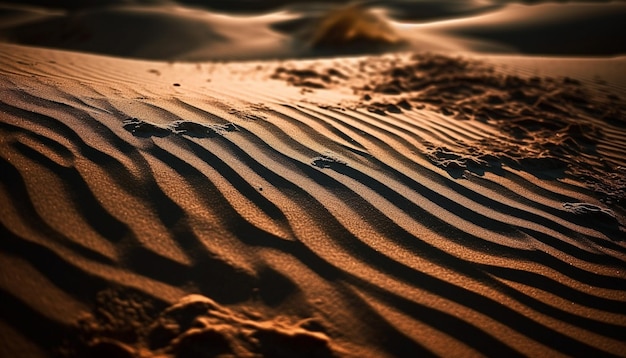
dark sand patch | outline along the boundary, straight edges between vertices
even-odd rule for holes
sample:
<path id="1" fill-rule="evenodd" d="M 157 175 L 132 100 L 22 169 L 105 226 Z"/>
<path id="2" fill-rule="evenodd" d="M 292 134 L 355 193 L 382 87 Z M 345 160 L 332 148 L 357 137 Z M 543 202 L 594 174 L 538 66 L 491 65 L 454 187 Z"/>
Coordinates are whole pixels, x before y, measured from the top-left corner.
<path id="1" fill-rule="evenodd" d="M 602 156 L 596 149 L 603 135 L 605 124 L 620 130 L 626 126 L 626 101 L 615 93 L 599 91 L 571 77 L 523 76 L 504 73 L 488 63 L 463 57 L 453 57 L 435 54 L 415 54 L 408 57 L 394 56 L 363 59 L 354 68 L 294 67 L 279 67 L 271 77 L 284 80 L 294 86 L 316 89 L 339 90 L 349 88 L 362 99 L 357 103 L 340 103 L 348 107 L 362 108 L 379 115 L 393 115 L 412 110 L 427 110 L 461 121 L 479 121 L 497 130 L 500 135 L 490 138 L 460 141 L 463 145 L 451 148 L 424 141 L 427 156 L 436 165 L 447 170 L 455 177 L 461 177 L 466 170 L 479 175 L 488 170 L 497 173 L 502 165 L 529 172 L 543 178 L 563 178 L 566 174 L 585 177 L 589 185 L 602 197 L 607 196 L 600 188 L 617 175 L 620 165 Z M 612 204 L 624 205 L 623 188 L 617 182 L 608 185 Z"/>

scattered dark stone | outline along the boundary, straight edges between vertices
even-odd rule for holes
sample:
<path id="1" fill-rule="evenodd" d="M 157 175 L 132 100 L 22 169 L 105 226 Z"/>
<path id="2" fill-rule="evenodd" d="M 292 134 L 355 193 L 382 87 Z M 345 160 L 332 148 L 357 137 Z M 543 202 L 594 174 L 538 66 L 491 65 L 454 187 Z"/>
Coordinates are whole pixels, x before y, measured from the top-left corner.
<path id="1" fill-rule="evenodd" d="M 385 109 L 386 109 L 387 112 L 394 113 L 401 113 L 402 111 L 399 107 L 393 104 L 387 104 Z"/>
<path id="2" fill-rule="evenodd" d="M 384 84 L 376 87 L 375 90 L 377 92 L 386 94 L 395 95 L 402 93 L 402 88 L 397 84 L 399 83 L 390 83 L 388 84 Z"/>
<path id="3" fill-rule="evenodd" d="M 400 107 L 406 110 L 411 110 L 412 108 L 411 104 L 405 99 L 404 99 L 399 102 L 396 104 Z"/>
<path id="4" fill-rule="evenodd" d="M 292 75 L 302 78 L 316 78 L 320 76 L 316 71 L 308 69 L 300 70 L 296 69 L 293 69 L 285 71 Z"/>
<path id="5" fill-rule="evenodd" d="M 602 157 L 597 151 L 598 140 L 603 137 L 604 126 L 593 126 L 594 120 L 601 120 L 613 126 L 626 127 L 626 108 L 617 95 L 585 86 L 580 80 L 567 77 L 530 77 L 503 74 L 495 67 L 476 61 L 431 54 L 417 53 L 408 60 L 386 59 L 367 59 L 356 64 L 355 87 L 353 82 L 347 82 L 361 99 L 359 105 L 372 113 L 383 115 L 414 109 L 424 109 L 441 113 L 459 120 L 479 121 L 498 129 L 502 135 L 497 142 L 482 143 L 472 142 L 465 148 L 457 148 L 459 158 L 428 157 L 439 166 L 466 168 L 496 168 L 506 165 L 538 175 L 546 174 L 546 178 L 561 177 L 571 172 L 573 166 L 581 166 L 581 162 L 572 161 L 573 156 L 579 158 L 581 153 L 585 153 L 585 158 Z M 321 71 L 341 85 L 340 80 L 352 75 L 350 71 L 338 76 L 333 68 L 318 70 L 303 73 L 324 83 L 317 71 Z M 294 85 L 304 86 L 302 77 L 291 78 L 279 69 L 275 72 Z M 377 94 L 377 102 L 372 103 L 373 92 Z"/>
<path id="6" fill-rule="evenodd" d="M 299 82 L 298 85 L 304 87 L 319 89 L 323 89 L 327 87 L 323 83 L 313 80 L 307 80 L 305 81 Z"/>
<path id="7" fill-rule="evenodd" d="M 328 76 L 333 76 L 338 77 L 342 79 L 346 79 L 349 77 L 347 76 L 338 70 L 333 68 L 332 68 L 327 71 Z"/>
<path id="8" fill-rule="evenodd" d="M 385 116 L 387 114 L 381 109 L 377 107 L 371 106 L 367 107 L 367 109 L 369 112 Z"/>
<path id="9" fill-rule="evenodd" d="M 390 72 L 391 76 L 396 77 L 407 78 L 409 77 L 411 73 L 405 68 L 395 68 Z"/>
<path id="10" fill-rule="evenodd" d="M 399 86 L 392 84 L 388 85 L 386 85 L 381 87 L 377 89 L 378 91 L 385 94 L 396 95 L 401 94 L 403 91 Z"/>
<path id="11" fill-rule="evenodd" d="M 174 83 L 173 86 L 178 87 L 182 86 L 178 83 Z"/>
<path id="12" fill-rule="evenodd" d="M 447 107 L 442 107 L 441 109 L 441 113 L 447 116 L 450 116 L 454 114 L 455 112 L 451 109 Z"/>

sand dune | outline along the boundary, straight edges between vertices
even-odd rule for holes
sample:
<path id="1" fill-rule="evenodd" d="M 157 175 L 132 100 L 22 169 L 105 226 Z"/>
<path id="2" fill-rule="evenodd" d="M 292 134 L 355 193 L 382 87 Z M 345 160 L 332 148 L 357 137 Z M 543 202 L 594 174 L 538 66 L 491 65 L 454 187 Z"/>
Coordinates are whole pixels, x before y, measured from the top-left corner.
<path id="1" fill-rule="evenodd" d="M 551 3 L 528 5 L 512 4 L 501 9 L 486 11 L 471 17 L 457 18 L 418 25 L 416 29 L 416 33 L 431 32 L 447 38 L 452 38 L 461 43 L 467 42 L 465 46 L 469 50 L 485 52 L 515 52 L 528 54 L 590 56 L 620 55 L 626 52 L 624 33 L 626 33 L 626 26 L 622 20 L 626 15 L 626 5 L 622 2 L 600 3 L 589 3 L 559 4 Z"/>
<path id="2" fill-rule="evenodd" d="M 565 56 L 616 56 L 626 53 L 623 18 L 626 14 L 626 4 L 622 2 L 558 4 L 552 3 L 528 5 L 502 2 L 446 1 L 419 1 L 367 2 L 370 6 L 346 6 L 314 3 L 308 5 L 296 2 L 259 5 L 275 12 L 254 13 L 255 6 L 242 8 L 249 13 L 240 14 L 241 8 L 230 2 L 226 5 L 210 3 L 209 7 L 216 6 L 225 13 L 210 12 L 200 8 L 191 8 L 169 1 L 140 1 L 120 2 L 108 1 L 78 9 L 70 2 L 57 9 L 33 8 L 19 4 L 0 4 L 4 16 L 0 28 L 0 40 L 11 43 L 143 59 L 187 61 L 276 59 L 281 58 L 326 57 L 349 53 L 377 53 L 389 51 L 428 51 L 462 53 L 468 52 Z"/>
<path id="3" fill-rule="evenodd" d="M 1 290 L 3 306 L 0 319 L 2 356 L 43 356 L 57 351 L 66 356 L 189 356 L 219 354 L 281 356 L 497 356 L 526 355 L 621 356 L 626 350 L 626 277 L 624 171 L 626 158 L 623 86 L 609 86 L 581 70 L 568 79 L 550 69 L 550 60 L 533 59 L 516 65 L 505 59 L 406 54 L 305 61 L 182 64 L 133 60 L 0 44 L 0 130 Z M 597 65 L 625 60 L 595 60 Z M 593 68 L 593 59 L 577 68 Z"/>
<path id="4" fill-rule="evenodd" d="M 172 5 L 162 6 L 133 6 L 127 5 L 99 7 L 75 12 L 55 12 L 5 28 L 1 36 L 10 42 L 46 47 L 58 48 L 127 57 L 151 59 L 174 60 L 224 59 L 263 58 L 266 51 L 272 56 L 285 56 L 286 39 L 284 35 L 269 30 L 268 23 L 283 21 L 290 17 L 286 15 L 235 17 Z"/>

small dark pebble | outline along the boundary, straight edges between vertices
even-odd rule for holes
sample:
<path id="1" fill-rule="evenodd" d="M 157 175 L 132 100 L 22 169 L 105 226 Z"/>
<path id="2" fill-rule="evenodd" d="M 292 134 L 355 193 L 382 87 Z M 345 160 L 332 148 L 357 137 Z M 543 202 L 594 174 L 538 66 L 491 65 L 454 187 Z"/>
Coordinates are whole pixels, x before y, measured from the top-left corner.
<path id="1" fill-rule="evenodd" d="M 394 113 L 401 113 L 402 111 L 399 107 L 393 104 L 387 104 L 386 109 L 387 112 Z"/>
<path id="2" fill-rule="evenodd" d="M 409 110 L 412 108 L 411 104 L 405 99 L 404 99 L 399 102 L 396 104 L 400 107 L 404 109 Z"/>
<path id="3" fill-rule="evenodd" d="M 446 107 L 442 107 L 441 109 L 441 113 L 447 116 L 454 114 L 454 110 L 453 112 L 450 108 Z"/>
<path id="4" fill-rule="evenodd" d="M 379 108 L 370 106 L 370 107 L 367 108 L 368 111 L 374 113 L 381 115 L 386 115 L 386 113 L 382 110 Z"/>

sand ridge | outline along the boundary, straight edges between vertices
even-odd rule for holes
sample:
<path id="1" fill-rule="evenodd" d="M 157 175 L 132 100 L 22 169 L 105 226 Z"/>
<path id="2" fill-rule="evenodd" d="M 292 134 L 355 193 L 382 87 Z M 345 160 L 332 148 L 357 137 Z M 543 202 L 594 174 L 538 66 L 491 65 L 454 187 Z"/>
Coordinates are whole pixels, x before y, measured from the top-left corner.
<path id="1" fill-rule="evenodd" d="M 612 117 L 590 115 L 586 104 L 600 110 L 623 108 L 623 98 L 599 95 L 596 88 L 559 77 L 534 79 L 467 58 L 422 54 L 349 59 L 343 69 L 332 60 L 214 64 L 178 64 L 120 59 L 69 52 L 2 45 L 1 66 L 2 253 L 14 264 L 2 268 L 3 325 L 11 353 L 27 345 L 68 355 L 103 354 L 184 356 L 211 347 L 225 354 L 287 354 L 306 346 L 311 356 L 401 356 L 407 352 L 426 355 L 577 354 L 620 355 L 624 350 L 624 221 L 622 169 L 625 165 L 623 111 Z M 481 75 L 473 80 L 492 91 L 499 81 L 520 81 L 519 90 L 536 97 L 556 91 L 568 95 L 582 89 L 586 101 L 577 111 L 558 95 L 546 97 L 558 109 L 530 106 L 527 114 L 542 131 L 549 124 L 591 149 L 577 158 L 567 151 L 547 153 L 561 161 L 557 167 L 524 163 L 524 153 L 533 159 L 546 143 L 524 143 L 535 137 L 519 136 L 515 129 L 533 129 L 508 118 L 459 118 L 457 98 L 447 88 L 451 83 L 472 90 L 471 74 Z M 42 290 L 54 293 L 61 301 L 34 301 L 15 278 L 28 272 L 37 276 Z M 529 152 L 492 150 L 489 167 L 478 161 L 493 141 L 529 146 Z M 419 89 L 387 93 L 384 86 L 401 86 L 420 84 Z M 476 111 L 491 98 L 465 96 Z M 522 102 L 506 101 L 500 114 L 523 108 Z M 437 81 L 438 67 L 458 82 Z M 403 71 L 422 76 L 425 84 L 406 76 L 393 76 Z M 587 163 L 588 179 L 571 168 Z M 538 121 L 548 112 L 565 122 Z M 43 329 L 35 332 L 27 322 L 42 321 Z M 574 131 L 567 129 L 576 124 L 593 128 Z M 371 67 L 380 79 L 359 70 Z M 495 94 L 505 97 L 514 93 L 503 89 Z"/>
<path id="2" fill-rule="evenodd" d="M 350 2 L 312 2 L 288 1 L 268 2 L 246 1 L 241 7 L 232 1 L 225 4 L 203 1 L 182 1 L 102 0 L 83 4 L 71 0 L 42 5 L 39 1 L 20 2 L 8 0 L 0 6 L 4 13 L 0 23 L 0 40 L 10 43 L 145 59 L 179 61 L 245 60 L 336 56 L 340 54 L 379 53 L 398 50 L 415 51 L 459 52 L 550 55 L 555 56 L 620 56 L 626 51 L 623 18 L 626 13 L 626 4 L 614 1 L 597 3 L 572 1 L 565 4 L 515 1 L 363 1 L 357 6 Z M 35 9 L 27 3 L 49 6 Z"/>

